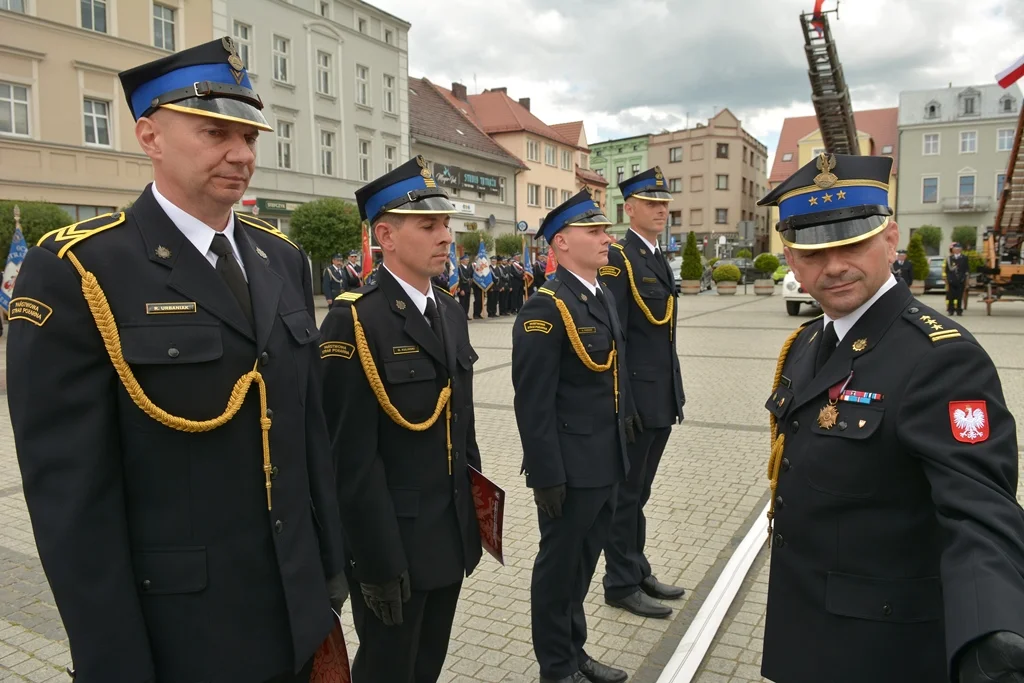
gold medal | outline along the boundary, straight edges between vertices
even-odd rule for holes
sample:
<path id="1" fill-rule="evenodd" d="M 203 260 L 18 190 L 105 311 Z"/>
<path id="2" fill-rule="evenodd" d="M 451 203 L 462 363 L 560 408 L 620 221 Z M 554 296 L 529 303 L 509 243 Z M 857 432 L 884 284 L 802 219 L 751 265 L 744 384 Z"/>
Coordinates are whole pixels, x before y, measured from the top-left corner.
<path id="1" fill-rule="evenodd" d="M 820 408 L 817 420 L 820 427 L 827 430 L 831 429 L 837 423 L 838 415 L 838 411 L 835 404 L 831 402 Z"/>

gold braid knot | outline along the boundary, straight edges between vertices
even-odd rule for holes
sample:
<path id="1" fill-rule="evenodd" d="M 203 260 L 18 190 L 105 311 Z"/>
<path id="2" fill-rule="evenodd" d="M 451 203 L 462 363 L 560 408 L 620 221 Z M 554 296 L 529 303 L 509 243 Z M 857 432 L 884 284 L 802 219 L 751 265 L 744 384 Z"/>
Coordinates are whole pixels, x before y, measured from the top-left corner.
<path id="1" fill-rule="evenodd" d="M 779 435 L 777 421 L 774 413 L 769 413 L 771 447 L 767 473 L 769 480 L 771 494 L 767 516 L 769 521 L 768 530 L 768 540 L 770 548 L 772 535 L 775 500 L 780 468 L 783 457 L 784 443 L 784 435 Z M 787 337 L 781 348 L 772 384 L 773 389 L 779 386 L 785 361 L 791 346 L 803 328 L 798 328 Z"/>
<path id="2" fill-rule="evenodd" d="M 630 287 L 634 300 L 649 322 L 654 325 L 659 326 L 667 324 L 671 321 L 674 309 L 675 297 L 670 294 L 667 300 L 665 314 L 664 318 L 660 320 L 656 318 L 645 303 L 638 290 L 635 283 L 632 267 L 628 258 L 623 253 L 623 258 L 627 273 Z"/>
<path id="3" fill-rule="evenodd" d="M 67 256 L 81 276 L 83 293 L 113 366 L 122 384 L 136 406 L 152 419 L 167 427 L 183 432 L 194 433 L 209 432 L 229 422 L 237 413 L 243 404 L 251 384 L 257 384 L 260 398 L 263 462 L 268 510 L 272 510 L 271 489 L 271 467 L 269 436 L 271 421 L 267 416 L 266 385 L 261 375 L 255 368 L 238 379 L 231 392 L 225 412 L 213 419 L 198 421 L 172 415 L 158 406 L 147 396 L 124 358 L 116 322 L 104 292 L 94 274 L 86 270 L 74 254 L 68 251 Z"/>

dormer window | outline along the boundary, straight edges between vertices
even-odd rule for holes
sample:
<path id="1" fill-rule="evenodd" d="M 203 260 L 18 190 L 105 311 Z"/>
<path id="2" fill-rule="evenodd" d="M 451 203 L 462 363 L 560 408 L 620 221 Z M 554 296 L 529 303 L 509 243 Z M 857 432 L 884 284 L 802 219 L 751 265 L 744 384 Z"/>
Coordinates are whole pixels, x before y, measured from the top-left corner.
<path id="1" fill-rule="evenodd" d="M 1016 99 L 1010 95 L 1004 95 L 999 102 L 999 113 L 1016 113 Z"/>
<path id="2" fill-rule="evenodd" d="M 926 105 L 925 112 L 925 118 L 930 119 L 935 119 L 939 118 L 941 111 L 940 105 L 937 102 L 933 101 Z"/>
<path id="3" fill-rule="evenodd" d="M 959 103 L 959 114 L 962 116 L 976 116 L 980 114 L 980 93 L 972 88 L 969 88 L 958 95 Z"/>

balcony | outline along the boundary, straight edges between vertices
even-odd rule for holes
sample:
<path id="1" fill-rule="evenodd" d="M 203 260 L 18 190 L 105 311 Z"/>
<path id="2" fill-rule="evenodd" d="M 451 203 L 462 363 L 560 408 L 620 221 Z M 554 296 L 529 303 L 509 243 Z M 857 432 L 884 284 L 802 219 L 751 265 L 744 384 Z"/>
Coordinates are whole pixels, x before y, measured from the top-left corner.
<path id="1" fill-rule="evenodd" d="M 973 195 L 963 195 L 961 196 L 943 198 L 941 202 L 942 211 L 948 213 L 980 213 L 992 211 L 996 208 L 992 197 L 979 196 Z"/>

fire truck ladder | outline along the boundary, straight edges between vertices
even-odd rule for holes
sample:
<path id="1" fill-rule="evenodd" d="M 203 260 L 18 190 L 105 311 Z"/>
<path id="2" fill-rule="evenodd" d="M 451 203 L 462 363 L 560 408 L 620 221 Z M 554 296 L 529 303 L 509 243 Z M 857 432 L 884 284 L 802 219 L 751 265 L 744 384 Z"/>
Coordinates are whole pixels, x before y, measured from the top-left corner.
<path id="1" fill-rule="evenodd" d="M 850 95 L 832 36 L 827 15 L 837 10 L 822 13 L 817 17 L 808 13 L 801 14 L 801 23 L 805 39 L 805 50 L 809 66 L 808 73 L 812 91 L 812 101 L 825 147 L 829 153 L 850 154 L 860 154 Z M 821 27 L 820 36 L 814 23 Z"/>
<path id="2" fill-rule="evenodd" d="M 993 227 L 985 236 L 985 259 L 987 268 L 981 269 L 987 276 L 988 293 L 985 299 L 989 315 L 991 315 L 991 304 L 997 301 L 1018 300 L 1024 295 L 1024 265 L 1021 252 L 1024 241 L 1024 139 L 1024 106 L 1018 119 L 1013 145 Z"/>

